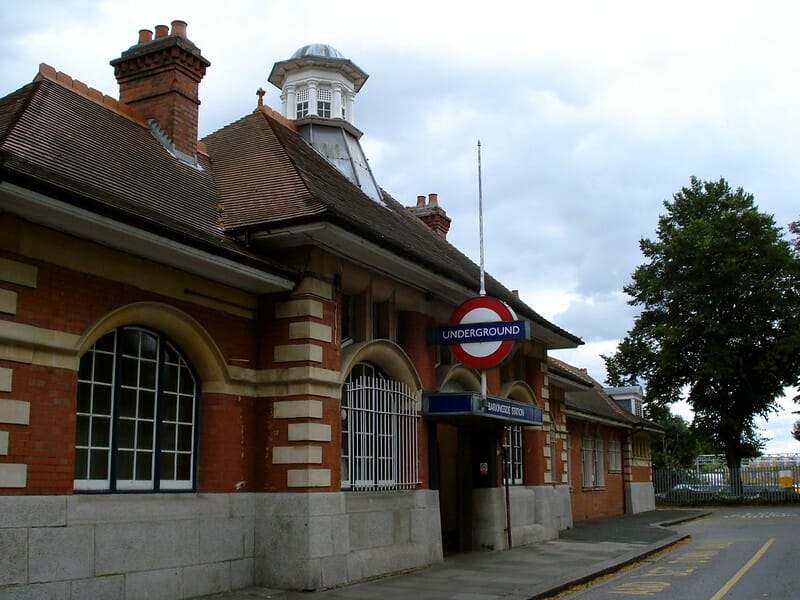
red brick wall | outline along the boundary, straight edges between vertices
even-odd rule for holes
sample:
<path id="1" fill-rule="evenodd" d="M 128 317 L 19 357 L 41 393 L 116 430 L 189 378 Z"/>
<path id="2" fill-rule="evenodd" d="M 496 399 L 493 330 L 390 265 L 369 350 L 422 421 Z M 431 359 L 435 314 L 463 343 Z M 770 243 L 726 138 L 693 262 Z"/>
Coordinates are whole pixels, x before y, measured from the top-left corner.
<path id="1" fill-rule="evenodd" d="M 37 288 L 2 284 L 17 293 L 17 312 L 13 315 L 0 315 L 0 319 L 78 335 L 83 333 L 100 318 L 117 308 L 139 301 L 157 301 L 176 307 L 197 319 L 211 335 L 224 356 L 255 362 L 255 331 L 251 320 L 186 302 L 182 302 L 134 287 L 73 270 L 3 252 L 1 256 L 38 267 Z M 13 370 L 13 390 L 9 393 L 0 393 L 0 397 L 30 402 L 30 425 L 3 425 L 1 429 L 9 431 L 9 454 L 0 458 L 2 462 L 27 464 L 27 486 L 22 489 L 3 489 L 2 494 L 63 494 L 72 492 L 74 473 L 75 413 L 77 389 L 77 372 L 67 369 L 8 362 L 1 365 Z M 248 491 L 264 484 L 258 479 L 263 468 L 263 459 L 255 448 L 258 438 L 255 433 L 253 399 L 203 393 L 200 404 L 198 463 L 198 487 L 203 491 Z"/>
<path id="2" fill-rule="evenodd" d="M 261 415 L 253 398 L 215 394 L 202 394 L 200 401 L 197 487 L 200 492 L 230 492 L 237 491 L 248 492 L 261 490 L 263 476 L 263 451 L 260 456 L 255 441 Z"/>
<path id="3" fill-rule="evenodd" d="M 584 422 L 570 419 L 568 423 L 571 471 L 570 475 L 572 511 L 574 521 L 624 514 L 625 510 L 624 501 L 624 485 L 622 473 L 609 473 L 607 451 L 608 445 L 608 431 L 601 428 L 599 435 L 604 439 L 604 446 L 605 454 L 604 458 L 605 484 L 603 488 L 587 489 L 583 487 L 583 481 L 581 461 L 581 446 L 584 428 Z M 590 424 L 593 437 L 597 435 L 594 428 L 594 424 Z"/>
<path id="4" fill-rule="evenodd" d="M 0 393 L 0 397 L 30 402 L 30 425 L 3 424 L 1 428 L 9 432 L 9 455 L 0 457 L 2 462 L 27 464 L 27 487 L 23 489 L 3 488 L 2 495 L 32 495 L 65 494 L 72 492 L 74 476 L 75 412 L 77 389 L 77 373 L 69 370 L 0 361 L 0 367 L 13 369 L 13 393 Z"/>

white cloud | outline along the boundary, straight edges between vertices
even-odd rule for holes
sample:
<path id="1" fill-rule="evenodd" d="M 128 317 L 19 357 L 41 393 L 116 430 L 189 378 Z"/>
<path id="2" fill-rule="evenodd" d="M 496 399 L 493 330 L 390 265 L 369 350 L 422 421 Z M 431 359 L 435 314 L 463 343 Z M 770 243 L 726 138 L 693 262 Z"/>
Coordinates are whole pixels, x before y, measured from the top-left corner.
<path id="1" fill-rule="evenodd" d="M 356 125 L 364 131 L 363 143 L 379 183 L 404 204 L 413 204 L 417 195 L 435 192 L 453 222 L 448 238 L 475 261 L 478 257 L 476 141 L 482 142 L 487 270 L 519 294 L 537 311 L 588 342 L 565 359 L 601 380 L 606 376 L 600 353 L 610 353 L 632 324 L 633 312 L 621 290 L 641 259 L 637 240 L 652 236 L 663 203 L 694 175 L 710 180 L 721 176 L 755 194 L 761 210 L 774 214 L 780 226 L 800 217 L 796 197 L 800 184 L 800 120 L 794 118 L 800 90 L 800 4 L 788 0 L 645 3 L 635 0 L 540 2 L 436 2 L 413 0 L 396 5 L 348 0 L 332 3 L 242 0 L 228 2 L 140 0 L 135 7 L 111 0 L 33 0 L 6 2 L 0 26 L 0 96 L 29 83 L 43 61 L 114 97 L 117 88 L 109 61 L 136 42 L 138 30 L 177 19 L 188 21 L 188 35 L 212 63 L 201 85 L 200 129 L 203 136 L 245 115 L 255 108 L 257 88 L 264 87 L 268 104 L 279 108 L 278 91 L 266 81 L 272 65 L 308 42 L 331 43 L 371 75 L 356 102 Z M 770 419 L 774 447 L 785 447 L 784 423 Z"/>

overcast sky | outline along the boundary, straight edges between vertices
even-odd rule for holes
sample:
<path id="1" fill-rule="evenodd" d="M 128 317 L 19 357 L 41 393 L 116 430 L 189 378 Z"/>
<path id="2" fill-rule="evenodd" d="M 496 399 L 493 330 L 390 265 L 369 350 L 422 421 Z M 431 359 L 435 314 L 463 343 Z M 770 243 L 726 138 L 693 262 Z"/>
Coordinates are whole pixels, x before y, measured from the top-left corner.
<path id="1" fill-rule="evenodd" d="M 663 203 L 694 177 L 726 180 L 754 194 L 760 210 L 772 214 L 780 228 L 800 217 L 795 191 L 800 189 L 800 34 L 800 2 L 581 1 L 405 2 L 261 0 L 171 1 L 5 0 L 0 25 L 0 97 L 33 80 L 41 61 L 116 98 L 119 90 L 108 62 L 137 41 L 139 31 L 180 19 L 188 22 L 188 36 L 212 63 L 201 85 L 200 136 L 206 135 L 254 110 L 259 86 L 269 91 L 264 102 L 280 110 L 279 91 L 266 81 L 272 65 L 307 43 L 329 43 L 371 75 L 356 100 L 355 121 L 378 183 L 405 205 L 414 205 L 416 196 L 435 192 L 453 222 L 448 239 L 477 262 L 479 258 L 477 142 L 481 141 L 486 269 L 541 314 L 586 341 L 579 350 L 553 353 L 604 382 L 605 370 L 600 354 L 610 354 L 633 324 L 634 312 L 621 290 L 643 258 L 637 245 L 640 237 L 652 237 Z M 763 424 L 769 452 L 799 452 L 800 446 L 790 435 L 796 407 L 787 397 L 782 412 Z"/>

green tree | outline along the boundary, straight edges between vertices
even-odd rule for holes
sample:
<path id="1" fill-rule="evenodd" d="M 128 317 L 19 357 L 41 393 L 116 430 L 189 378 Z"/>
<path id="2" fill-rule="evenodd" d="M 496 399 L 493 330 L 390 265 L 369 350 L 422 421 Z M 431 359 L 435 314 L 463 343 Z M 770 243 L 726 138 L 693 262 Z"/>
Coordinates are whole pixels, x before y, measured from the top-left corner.
<path id="1" fill-rule="evenodd" d="M 657 423 L 664 428 L 664 434 L 653 439 L 652 454 L 653 466 L 659 468 L 688 468 L 692 467 L 696 458 L 700 453 L 701 444 L 688 423 L 684 418 L 671 412 L 669 406 L 656 404 L 645 405 L 645 417 Z"/>
<path id="2" fill-rule="evenodd" d="M 640 248 L 648 262 L 637 267 L 624 291 L 631 296 L 630 304 L 642 308 L 632 327 L 613 355 L 604 357 L 610 380 L 645 384 L 649 401 L 665 405 L 685 396 L 695 414 L 694 427 L 721 448 L 733 476 L 734 491 L 741 490 L 737 475 L 743 458 L 757 454 L 762 444 L 753 420 L 777 410 L 777 401 L 786 387 L 800 384 L 800 258 L 796 249 L 784 239 L 772 216 L 759 212 L 752 196 L 739 188 L 732 191 L 725 179 L 704 182 L 692 177 L 689 184 L 664 203 L 666 213 L 659 218 L 656 239 L 641 239 Z"/>

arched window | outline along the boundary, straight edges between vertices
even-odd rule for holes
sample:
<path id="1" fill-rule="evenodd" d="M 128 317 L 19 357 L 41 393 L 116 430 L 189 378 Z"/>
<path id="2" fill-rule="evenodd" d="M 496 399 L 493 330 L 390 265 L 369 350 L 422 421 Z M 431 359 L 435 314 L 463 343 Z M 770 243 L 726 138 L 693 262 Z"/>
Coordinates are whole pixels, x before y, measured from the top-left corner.
<path id="1" fill-rule="evenodd" d="M 198 387 L 195 375 L 176 347 L 158 333 L 130 325 L 105 334 L 81 358 L 79 369 L 76 420 L 75 490 L 116 491 L 130 490 L 147 491 L 190 490 L 194 488 L 198 402 Z"/>
<path id="2" fill-rule="evenodd" d="M 379 368 L 370 363 L 362 362 L 353 367 L 343 387 L 341 403 L 342 433 L 341 489 L 358 490 L 386 490 L 414 488 L 419 482 L 418 463 L 418 438 L 417 431 L 419 416 L 416 409 L 416 398 L 411 389 L 402 382 L 390 380 Z"/>

